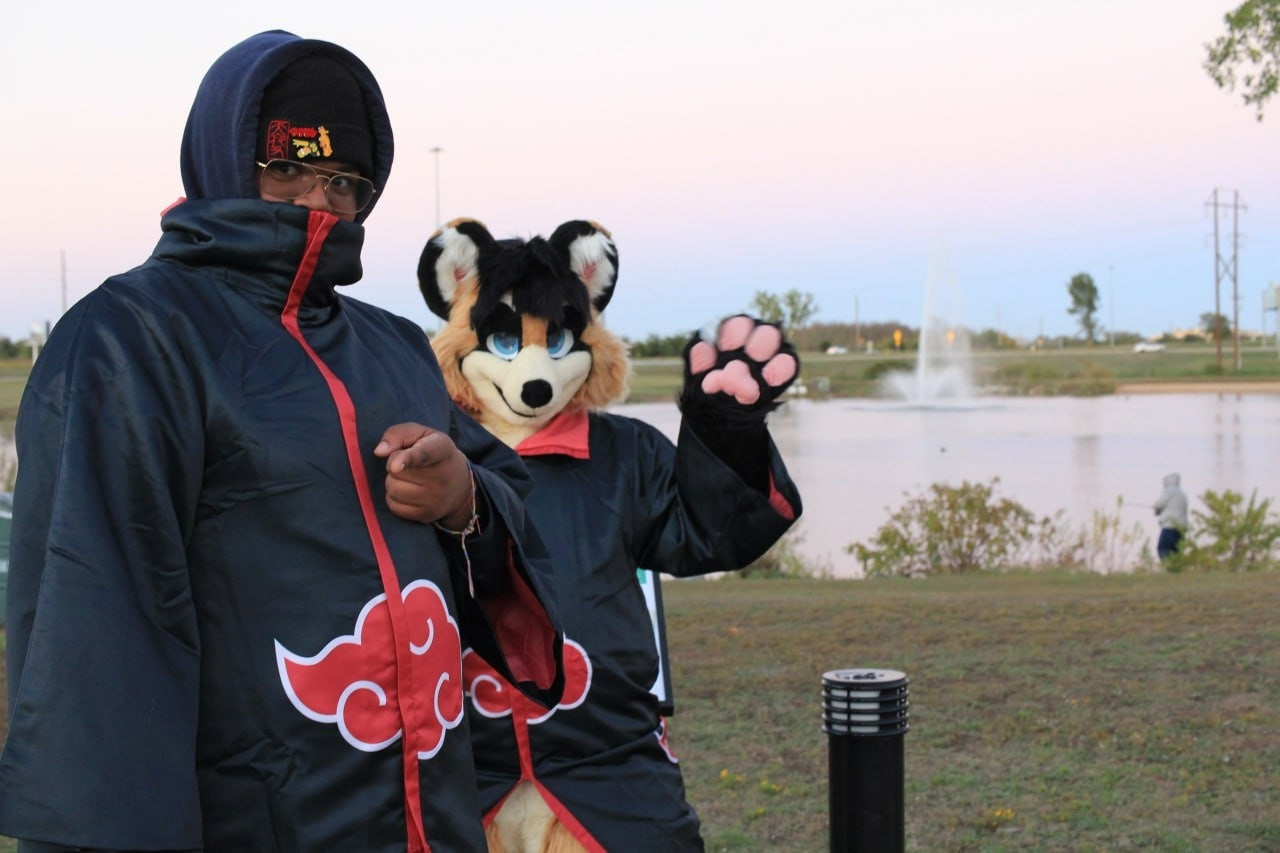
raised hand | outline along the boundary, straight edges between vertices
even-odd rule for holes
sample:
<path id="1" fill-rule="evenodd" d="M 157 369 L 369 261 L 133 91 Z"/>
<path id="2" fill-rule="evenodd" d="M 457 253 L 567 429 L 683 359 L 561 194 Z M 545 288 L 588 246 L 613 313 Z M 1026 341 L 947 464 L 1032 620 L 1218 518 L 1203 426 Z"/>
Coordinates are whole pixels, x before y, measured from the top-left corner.
<path id="1" fill-rule="evenodd" d="M 720 322 L 714 342 L 696 338 L 686 347 L 686 397 L 695 386 L 707 395 L 726 394 L 745 407 L 767 409 L 795 381 L 799 371 L 799 362 L 794 349 L 783 337 L 778 325 L 759 321 L 747 315 L 735 315 Z"/>

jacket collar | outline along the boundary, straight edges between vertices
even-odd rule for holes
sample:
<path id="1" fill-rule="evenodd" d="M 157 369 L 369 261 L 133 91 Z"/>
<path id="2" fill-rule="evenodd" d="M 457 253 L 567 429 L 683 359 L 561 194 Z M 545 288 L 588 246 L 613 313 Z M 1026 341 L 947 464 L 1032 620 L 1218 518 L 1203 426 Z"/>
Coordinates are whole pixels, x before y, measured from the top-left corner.
<path id="1" fill-rule="evenodd" d="M 187 200 L 172 207 L 161 217 L 162 236 L 152 256 L 196 267 L 219 269 L 228 285 L 263 307 L 277 312 L 282 309 L 292 283 L 305 259 L 315 266 L 301 304 L 302 310 L 331 307 L 337 303 L 336 287 L 357 281 L 363 276 L 360 256 L 364 233 L 362 225 L 338 220 L 321 245 L 308 246 L 308 221 L 312 212 L 300 206 L 257 200 L 224 199 L 220 200 Z"/>
<path id="2" fill-rule="evenodd" d="M 521 456 L 552 455 L 565 455 L 579 459 L 589 459 L 589 417 L 586 410 L 578 409 L 559 413 L 540 430 L 517 445 L 514 450 Z"/>

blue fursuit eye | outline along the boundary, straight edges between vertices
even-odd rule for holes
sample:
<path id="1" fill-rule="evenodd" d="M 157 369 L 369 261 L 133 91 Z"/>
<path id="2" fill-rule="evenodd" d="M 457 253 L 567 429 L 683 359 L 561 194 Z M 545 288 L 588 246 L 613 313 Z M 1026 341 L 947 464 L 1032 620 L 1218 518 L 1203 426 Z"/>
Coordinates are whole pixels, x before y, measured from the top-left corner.
<path id="1" fill-rule="evenodd" d="M 572 332 L 558 327 L 554 327 L 548 330 L 547 339 L 547 349 L 550 356 L 554 359 L 562 358 L 571 351 L 574 343 L 574 337 Z"/>
<path id="2" fill-rule="evenodd" d="M 520 338 L 514 334 L 502 332 L 495 332 L 489 336 L 486 342 L 487 349 L 496 356 L 509 361 L 514 359 L 520 351 Z"/>

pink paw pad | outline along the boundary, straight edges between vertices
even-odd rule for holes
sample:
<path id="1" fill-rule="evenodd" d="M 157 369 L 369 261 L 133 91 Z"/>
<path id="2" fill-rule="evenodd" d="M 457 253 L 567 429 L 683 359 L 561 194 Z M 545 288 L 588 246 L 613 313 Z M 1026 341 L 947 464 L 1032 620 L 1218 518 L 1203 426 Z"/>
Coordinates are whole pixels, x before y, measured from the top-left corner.
<path id="1" fill-rule="evenodd" d="M 724 321 L 720 326 L 717 338 L 718 348 L 722 351 L 734 350 L 744 347 L 752 331 L 755 327 L 755 323 L 751 318 L 743 316 L 737 316 Z"/>
<path id="2" fill-rule="evenodd" d="M 767 363 L 762 370 L 763 379 L 773 388 L 784 384 L 794 378 L 797 372 L 797 360 L 789 354 L 784 353 L 776 356 Z"/>
<path id="3" fill-rule="evenodd" d="M 753 360 L 757 362 L 766 362 L 776 354 L 781 346 L 782 338 L 780 331 L 776 326 L 761 325 L 755 327 L 745 345 L 745 352 Z"/>
<path id="4" fill-rule="evenodd" d="M 717 351 L 712 345 L 704 341 L 698 341 L 691 349 L 689 353 L 689 364 L 690 372 L 694 374 L 701 373 L 714 367 L 717 356 Z"/>
<path id="5" fill-rule="evenodd" d="M 713 371 L 706 376 L 702 383 L 702 389 L 709 394 L 722 392 L 732 395 L 740 404 L 749 405 L 754 403 L 760 398 L 760 391 L 745 362 L 738 360 L 729 362 L 722 370 Z"/>

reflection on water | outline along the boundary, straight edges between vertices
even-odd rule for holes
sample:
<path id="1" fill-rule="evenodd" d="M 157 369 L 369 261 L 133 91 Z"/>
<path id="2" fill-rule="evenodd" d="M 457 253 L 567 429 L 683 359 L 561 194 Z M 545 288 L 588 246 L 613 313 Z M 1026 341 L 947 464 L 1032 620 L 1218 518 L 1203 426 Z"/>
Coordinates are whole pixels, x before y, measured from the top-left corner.
<path id="1" fill-rule="evenodd" d="M 868 540 L 905 499 L 936 483 L 985 483 L 998 476 L 997 495 L 1018 501 L 1040 516 L 1063 511 L 1074 526 L 1088 522 L 1094 511 L 1115 513 L 1117 498 L 1123 498 L 1122 520 L 1141 524 L 1154 537 L 1159 533 L 1148 505 L 1159 495 L 1163 475 L 1177 471 L 1195 509 L 1204 508 L 1198 497 L 1209 489 L 1275 499 L 1280 477 L 1280 394 L 1205 394 L 1086 398 L 988 398 L 934 407 L 873 400 L 792 400 L 770 418 L 771 429 L 805 501 L 799 551 L 817 562 L 826 562 L 838 577 L 859 576 L 857 561 L 843 550 L 851 542 Z M 637 404 L 617 407 L 616 411 L 650 422 L 675 439 L 679 414 L 671 404 Z"/>

